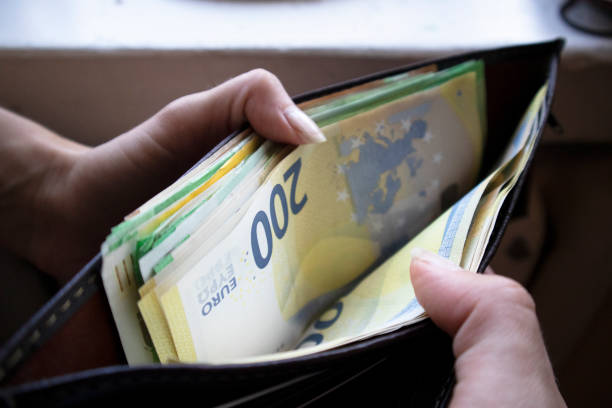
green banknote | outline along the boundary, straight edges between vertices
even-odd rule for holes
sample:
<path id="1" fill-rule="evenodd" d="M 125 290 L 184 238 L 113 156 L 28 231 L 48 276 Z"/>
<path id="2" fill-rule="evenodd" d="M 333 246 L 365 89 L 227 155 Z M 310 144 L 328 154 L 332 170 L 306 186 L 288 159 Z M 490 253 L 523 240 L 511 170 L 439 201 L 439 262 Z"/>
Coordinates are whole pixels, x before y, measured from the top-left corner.
<path id="1" fill-rule="evenodd" d="M 190 174 L 145 204 L 124 222 L 114 229 L 102 246 L 103 263 L 102 268 L 102 278 L 105 290 L 128 362 L 132 364 L 154 362 L 157 358 L 153 345 L 137 308 L 138 288 L 144 282 L 138 270 L 135 256 L 137 248 L 138 239 L 149 234 L 193 199 L 198 197 L 217 181 L 239 164 L 243 158 L 254 151 L 262 141 L 257 137 L 241 135 L 203 163 Z"/>

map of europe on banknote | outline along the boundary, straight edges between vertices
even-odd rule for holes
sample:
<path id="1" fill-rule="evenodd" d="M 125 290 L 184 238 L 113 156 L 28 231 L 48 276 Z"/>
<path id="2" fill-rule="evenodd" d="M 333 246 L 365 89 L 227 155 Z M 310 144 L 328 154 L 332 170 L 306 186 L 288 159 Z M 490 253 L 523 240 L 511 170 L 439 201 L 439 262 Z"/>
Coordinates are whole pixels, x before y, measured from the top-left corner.
<path id="1" fill-rule="evenodd" d="M 468 270 L 475 271 L 481 260 L 498 212 L 505 198 L 517 181 L 534 147 L 535 139 L 544 122 L 544 100 L 548 88 L 546 84 L 538 91 L 495 169 L 457 202 L 372 272 L 363 279 L 346 294 L 333 303 L 311 323 L 302 335 L 295 350 L 243 359 L 238 361 L 263 361 L 295 357 L 329 349 L 394 330 L 427 317 L 415 296 L 408 268 L 414 247 L 420 247 L 435 252 Z"/>

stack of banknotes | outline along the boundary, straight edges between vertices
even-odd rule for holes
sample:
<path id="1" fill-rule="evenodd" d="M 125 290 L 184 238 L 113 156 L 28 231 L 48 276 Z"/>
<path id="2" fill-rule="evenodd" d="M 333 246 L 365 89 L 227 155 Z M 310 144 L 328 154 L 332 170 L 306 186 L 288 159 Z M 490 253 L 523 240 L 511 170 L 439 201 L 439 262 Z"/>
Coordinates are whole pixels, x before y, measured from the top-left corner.
<path id="1" fill-rule="evenodd" d="M 295 147 L 273 143 L 248 130 L 238 134 L 193 169 L 125 218 L 124 222 L 114 227 L 102 247 L 103 261 L 102 280 L 129 364 L 180 362 L 224 363 L 273 360 L 314 353 L 397 329 L 426 317 L 417 301 L 409 278 L 410 252 L 415 246 L 431 250 L 470 270 L 477 270 L 500 207 L 524 168 L 540 124 L 546 85 L 537 93 L 493 172 L 477 182 L 486 134 L 484 64 L 476 59 L 440 71 L 434 66 L 372 82 L 305 103 L 301 106 L 326 135 L 327 143 Z"/>

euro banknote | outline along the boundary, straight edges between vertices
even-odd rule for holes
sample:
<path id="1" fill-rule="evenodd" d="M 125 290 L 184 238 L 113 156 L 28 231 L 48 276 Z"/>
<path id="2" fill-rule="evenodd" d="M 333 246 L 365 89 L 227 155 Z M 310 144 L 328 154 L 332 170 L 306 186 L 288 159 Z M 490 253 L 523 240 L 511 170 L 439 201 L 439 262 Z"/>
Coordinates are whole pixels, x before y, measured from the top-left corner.
<path id="1" fill-rule="evenodd" d="M 138 288 L 144 282 L 136 266 L 135 254 L 139 238 L 152 232 L 165 220 L 177 211 L 193 197 L 193 191 L 207 184 L 213 179 L 217 179 L 239 163 L 239 157 L 245 155 L 245 151 L 253 151 L 260 140 L 252 137 L 240 137 L 208 162 L 203 162 L 198 170 L 186 180 L 171 188 L 165 193 L 160 194 L 160 201 L 146 203 L 123 223 L 114 229 L 102 246 L 103 263 L 102 268 L 102 278 L 105 290 L 128 362 L 132 364 L 153 362 L 157 360 L 155 350 L 137 307 L 138 295 Z"/>
<path id="2" fill-rule="evenodd" d="M 481 76 L 479 64 L 469 63 L 457 67 L 444 73 L 440 76 L 421 76 L 415 80 L 409 80 L 414 76 L 408 75 L 400 75 L 378 83 L 383 86 L 383 90 L 370 86 L 366 87 L 368 91 L 375 90 L 365 94 L 366 98 L 356 98 L 353 94 L 348 98 L 335 98 L 326 110 L 308 111 L 319 123 L 332 122 L 334 117 L 345 117 L 347 111 L 353 113 L 379 105 L 384 102 L 398 97 L 405 93 L 411 93 L 443 81 L 466 70 L 472 70 L 471 76 Z M 153 272 L 163 269 L 172 263 L 175 270 L 174 279 L 188 266 L 192 265 L 188 261 L 202 256 L 202 251 L 211 245 L 202 245 L 202 240 L 198 237 L 194 236 L 191 242 L 196 242 L 197 250 L 187 251 L 188 245 L 181 246 L 177 255 L 175 251 L 165 255 L 153 269 Z M 141 257 L 137 253 L 138 264 L 134 264 L 136 270 L 140 264 L 140 273 L 144 273 L 146 278 L 151 271 L 151 260 L 155 262 L 163 250 L 163 246 Z M 178 235 L 173 233 L 166 242 L 170 244 L 184 241 L 186 234 Z M 482 93 L 479 88 L 474 96 L 477 100 L 476 109 L 480 109 L 482 104 Z M 207 234 L 211 229 L 216 230 L 208 222 L 199 227 Z M 151 314 L 143 312 L 145 323 Z M 190 252 L 186 260 L 179 255 Z M 195 225 L 197 223 L 190 220 L 187 224 Z M 145 292 L 152 286 L 144 285 Z M 154 330 L 153 339 L 159 338 Z M 182 262 L 174 262 L 175 258 L 180 258 Z M 422 72 L 432 72 L 429 67 Z M 318 104 L 313 107 L 318 108 L 322 104 Z M 148 302 L 143 298 L 143 305 Z M 135 341 L 136 345 L 143 342 Z M 143 297 L 147 293 L 140 293 Z M 184 224 L 180 227 L 189 227 Z M 138 246 L 139 251 L 143 246 Z M 133 299 L 129 299 L 130 304 Z M 381 93 L 383 97 L 381 102 Z"/>
<path id="3" fill-rule="evenodd" d="M 332 304 L 311 323 L 298 340 L 294 350 L 245 358 L 238 358 L 233 362 L 253 362 L 292 358 L 329 349 L 391 331 L 424 319 L 426 314 L 416 298 L 410 279 L 409 268 L 412 250 L 417 247 L 435 252 L 468 270 L 475 272 L 483 255 L 496 216 L 509 192 L 516 183 L 525 166 L 539 130 L 543 125 L 543 109 L 547 86 L 543 86 L 537 93 L 520 123 L 511 141 L 502 156 L 497 167 L 482 181 L 408 243 L 362 280 L 351 290 Z"/>
<path id="4" fill-rule="evenodd" d="M 474 182 L 482 149 L 481 113 L 477 101 L 478 90 L 477 75 L 473 71 L 454 76 L 444 82 L 395 101 L 362 111 L 357 107 L 358 114 L 323 127 L 328 143 L 299 147 L 281 161 L 258 191 L 245 215 L 230 233 L 206 253 L 201 253 L 197 263 L 175 279 L 169 274 L 170 285 L 160 280 L 140 303 L 142 315 L 155 316 L 158 323 L 148 325 L 153 338 L 174 344 L 178 361 L 215 361 L 282 350 L 292 347 L 308 323 L 332 300 L 336 298 L 430 222 L 441 209 L 450 205 Z M 210 336 L 217 327 L 223 327 L 224 336 Z M 245 344 L 240 333 L 249 333 L 250 342 Z M 173 358 L 172 351 L 161 359 Z M 452 140 L 441 137 L 452 134 Z"/>
<path id="5" fill-rule="evenodd" d="M 541 118 L 545 87 L 537 94 L 495 169 L 477 184 L 486 130 L 483 66 L 481 61 L 473 61 L 435 73 L 435 68 L 358 87 L 358 92 L 344 91 L 305 107 L 329 140 L 325 143 L 294 148 L 267 143 L 250 131 L 243 132 L 177 182 L 129 215 L 124 223 L 114 228 L 103 246 L 103 282 L 129 364 L 175 361 L 219 363 L 270 360 L 317 352 L 396 329 L 426 317 L 415 296 L 408 274 L 411 248 L 420 247 L 434 251 L 473 271 L 483 254 L 501 204 L 525 167 Z"/>

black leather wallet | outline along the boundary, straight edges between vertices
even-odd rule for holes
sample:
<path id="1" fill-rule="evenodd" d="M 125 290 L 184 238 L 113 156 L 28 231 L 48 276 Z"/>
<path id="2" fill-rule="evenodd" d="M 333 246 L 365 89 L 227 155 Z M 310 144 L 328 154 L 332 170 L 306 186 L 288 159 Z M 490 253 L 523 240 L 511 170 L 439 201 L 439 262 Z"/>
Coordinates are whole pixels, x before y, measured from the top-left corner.
<path id="1" fill-rule="evenodd" d="M 44 352 L 44 343 L 102 287 L 100 276 L 101 258 L 99 253 L 0 349 L 0 403 L 10 407 L 39 404 L 54 406 L 106 405 L 110 403 L 161 404 L 188 401 L 207 406 L 237 406 L 242 405 L 287 406 L 345 404 L 401 404 L 405 406 L 445 406 L 449 401 L 454 384 L 453 359 L 450 338 L 428 319 L 395 331 L 319 353 L 280 361 L 231 365 L 182 364 L 135 366 L 119 365 L 92 369 L 15 385 L 10 376 L 35 351 Z M 488 173 L 505 147 L 536 91 L 548 80 L 549 85 L 544 106 L 538 119 L 538 142 L 549 114 L 555 83 L 555 78 L 563 40 L 480 51 L 410 65 L 352 80 L 303 94 L 293 98 L 299 103 L 391 75 L 434 64 L 443 69 L 470 59 L 482 59 L 485 63 L 488 133 L 482 169 Z M 479 269 L 481 273 L 495 253 L 523 184 L 531 161 L 530 157 L 526 168 L 503 206 Z"/>

